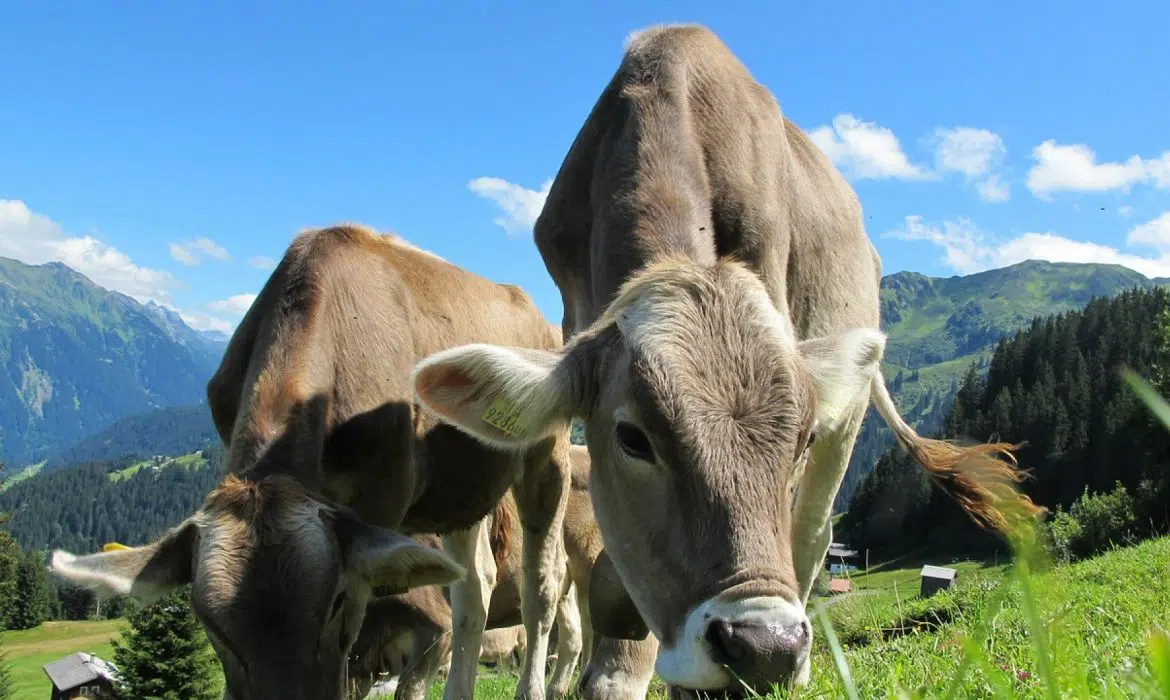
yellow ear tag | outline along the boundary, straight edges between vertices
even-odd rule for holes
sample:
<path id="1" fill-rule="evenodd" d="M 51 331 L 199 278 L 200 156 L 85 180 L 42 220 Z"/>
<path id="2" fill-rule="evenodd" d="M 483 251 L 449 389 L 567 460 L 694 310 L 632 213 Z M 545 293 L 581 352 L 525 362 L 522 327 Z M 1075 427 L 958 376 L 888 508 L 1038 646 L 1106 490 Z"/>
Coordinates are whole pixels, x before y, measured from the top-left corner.
<path id="1" fill-rule="evenodd" d="M 506 399 L 503 395 L 498 395 L 481 417 L 485 422 L 503 432 L 517 438 L 523 439 L 529 430 L 520 423 L 522 410 Z"/>
<path id="2" fill-rule="evenodd" d="M 126 550 L 131 548 L 115 542 L 104 544 L 101 551 L 106 552 L 121 550 Z"/>

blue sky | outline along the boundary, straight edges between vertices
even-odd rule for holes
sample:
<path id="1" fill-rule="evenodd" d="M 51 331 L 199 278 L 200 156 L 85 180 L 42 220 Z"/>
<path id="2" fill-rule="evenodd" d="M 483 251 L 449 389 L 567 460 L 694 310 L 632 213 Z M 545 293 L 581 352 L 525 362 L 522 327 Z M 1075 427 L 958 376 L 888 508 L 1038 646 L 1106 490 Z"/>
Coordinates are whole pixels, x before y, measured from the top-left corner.
<path id="1" fill-rule="evenodd" d="M 393 231 L 463 267 L 529 289 L 551 321 L 560 322 L 560 299 L 531 241 L 530 227 L 548 183 L 619 59 L 626 34 L 655 22 L 696 21 L 712 27 L 779 101 L 783 111 L 831 155 L 859 193 L 886 273 L 907 269 L 938 275 L 965 273 L 1031 258 L 1122 263 L 1149 275 L 1170 275 L 1170 66 L 1165 34 L 1170 15 L 1167 3 L 1032 2 L 673 3 L 338 3 L 330 6 L 297 2 L 95 3 L 9 3 L 0 30 L 0 136 L 0 254 L 30 262 L 65 261 L 107 287 L 179 308 L 195 327 L 231 330 L 293 235 L 306 228 L 350 219 Z"/>

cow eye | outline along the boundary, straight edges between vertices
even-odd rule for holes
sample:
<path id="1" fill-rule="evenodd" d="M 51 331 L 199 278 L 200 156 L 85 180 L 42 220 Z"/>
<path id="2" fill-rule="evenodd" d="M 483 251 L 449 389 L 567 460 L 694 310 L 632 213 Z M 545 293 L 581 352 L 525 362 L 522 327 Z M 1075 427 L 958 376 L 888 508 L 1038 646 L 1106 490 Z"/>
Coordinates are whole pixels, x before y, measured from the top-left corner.
<path id="1" fill-rule="evenodd" d="M 619 422 L 614 430 L 619 446 L 625 454 L 631 458 L 649 462 L 654 461 L 654 452 L 649 440 L 645 433 L 633 424 L 626 422 Z"/>

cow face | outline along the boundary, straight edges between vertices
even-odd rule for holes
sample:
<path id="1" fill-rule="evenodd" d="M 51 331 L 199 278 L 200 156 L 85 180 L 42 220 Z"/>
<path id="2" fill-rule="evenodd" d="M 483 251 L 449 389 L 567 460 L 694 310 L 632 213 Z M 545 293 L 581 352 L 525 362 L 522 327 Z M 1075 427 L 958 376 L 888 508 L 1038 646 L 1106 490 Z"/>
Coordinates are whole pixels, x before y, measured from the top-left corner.
<path id="1" fill-rule="evenodd" d="M 227 685 L 225 698 L 244 700 L 273 697 L 321 700 L 339 700 L 345 687 L 346 658 L 359 630 L 373 589 L 394 593 L 429 584 L 448 584 L 462 577 L 463 569 L 440 551 L 389 530 L 371 527 L 349 512 L 310 498 L 294 480 L 278 476 L 251 483 L 229 478 L 209 495 L 203 509 L 156 541 L 145 546 L 78 557 L 59 550 L 52 555 L 52 571 L 71 582 L 108 594 L 127 594 L 147 603 L 179 585 L 192 584 L 192 606 L 223 666 Z"/>
<path id="2" fill-rule="evenodd" d="M 815 440 L 830 434 L 865 401 L 884 348 L 884 335 L 871 328 L 797 343 L 787 318 L 777 312 L 756 275 L 734 262 L 703 267 L 683 261 L 654 265 L 627 283 L 604 315 L 557 354 L 473 344 L 443 351 L 420 362 L 414 376 L 416 395 L 428 409 L 489 444 L 517 448 L 553 433 L 574 417 L 583 418 L 592 465 L 591 492 L 608 559 L 633 605 L 609 599 L 592 612 L 595 628 L 608 636 L 635 637 L 642 621 L 660 642 L 656 669 L 667 683 L 689 689 L 716 690 L 739 687 L 740 680 L 757 687 L 789 681 L 810 653 L 811 628 L 803 607 L 794 571 L 790 524 L 795 491 Z"/>

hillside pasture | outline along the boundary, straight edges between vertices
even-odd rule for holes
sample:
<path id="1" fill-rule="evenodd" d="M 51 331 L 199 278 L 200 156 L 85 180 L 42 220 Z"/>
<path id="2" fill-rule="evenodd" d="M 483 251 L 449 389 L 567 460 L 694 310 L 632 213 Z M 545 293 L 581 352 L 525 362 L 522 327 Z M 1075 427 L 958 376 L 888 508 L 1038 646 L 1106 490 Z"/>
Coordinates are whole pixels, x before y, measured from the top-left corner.
<path id="1" fill-rule="evenodd" d="M 154 467 L 160 469 L 181 468 L 190 470 L 195 469 L 201 469 L 208 466 L 208 460 L 204 458 L 201 451 L 174 457 L 165 457 L 158 460 L 151 459 L 143 460 L 123 469 L 111 472 L 108 477 L 113 483 L 130 478 L 143 469 Z"/>
<path id="2" fill-rule="evenodd" d="M 1170 572 L 1170 538 L 1161 538 L 1085 561 L 1032 574 L 1022 565 L 978 561 L 937 562 L 960 570 L 954 587 L 923 600 L 917 596 L 922 559 L 912 554 L 853 575 L 854 593 L 814 600 L 816 634 L 811 685 L 789 692 L 774 689 L 769 699 L 849 698 L 882 699 L 989 698 L 1170 699 L 1170 638 L 1165 637 L 1170 607 L 1170 581 L 1157 572 Z M 507 700 L 513 697 L 516 675 L 487 672 L 477 687 L 477 698 Z M 821 617 L 829 619 L 841 657 L 839 666 Z M 648 698 L 665 700 L 666 689 L 656 677 Z M 435 700 L 442 696 L 442 682 L 435 683 L 428 697 Z"/>

